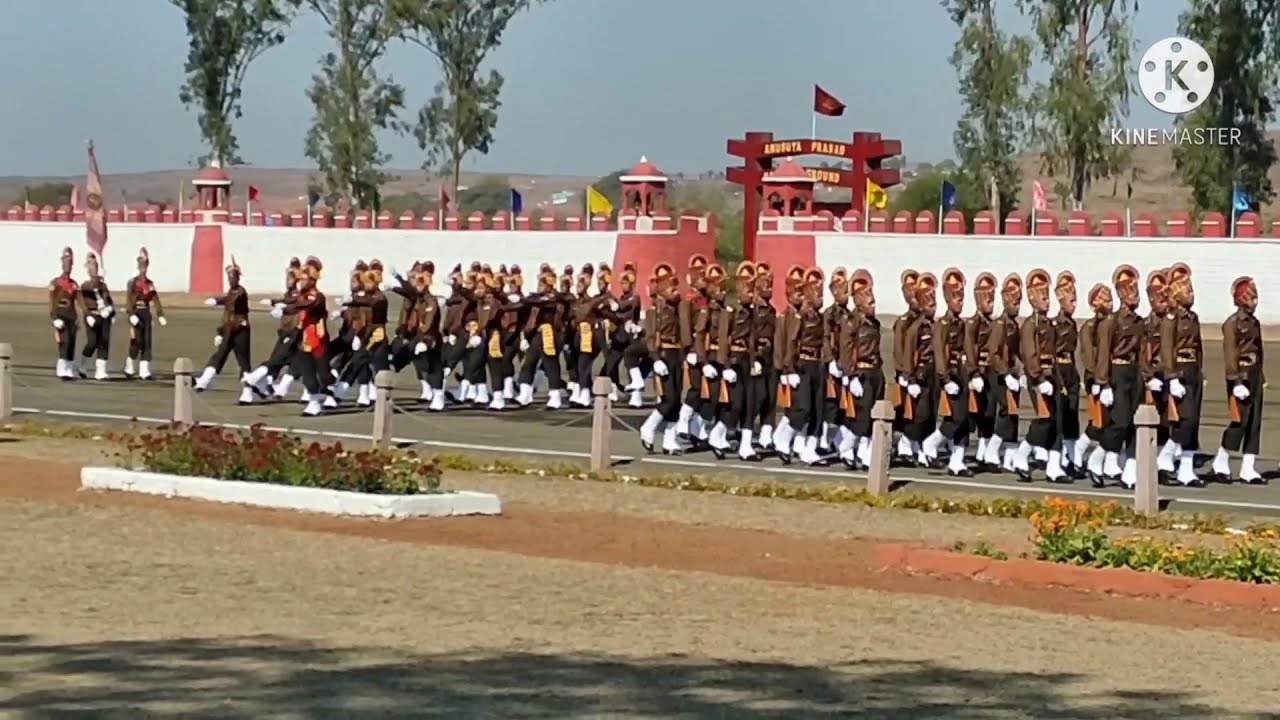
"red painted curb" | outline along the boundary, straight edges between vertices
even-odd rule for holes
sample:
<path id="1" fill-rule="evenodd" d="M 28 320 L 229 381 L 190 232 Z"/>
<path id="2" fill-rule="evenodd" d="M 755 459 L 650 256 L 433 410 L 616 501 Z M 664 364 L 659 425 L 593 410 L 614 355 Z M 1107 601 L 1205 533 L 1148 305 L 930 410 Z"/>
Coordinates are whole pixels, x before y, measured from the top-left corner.
<path id="1" fill-rule="evenodd" d="M 1258 608 L 1280 608 L 1280 586 L 1256 584 L 1216 579 L 1197 579 L 1118 568 L 1089 568 L 1036 560 L 1001 560 L 975 555 L 891 543 L 876 546 L 874 554 L 875 563 L 883 569 L 899 569 L 929 574 L 1035 586 L 1054 586 L 1087 591 L 1146 598 L 1177 599 L 1203 604 Z"/>

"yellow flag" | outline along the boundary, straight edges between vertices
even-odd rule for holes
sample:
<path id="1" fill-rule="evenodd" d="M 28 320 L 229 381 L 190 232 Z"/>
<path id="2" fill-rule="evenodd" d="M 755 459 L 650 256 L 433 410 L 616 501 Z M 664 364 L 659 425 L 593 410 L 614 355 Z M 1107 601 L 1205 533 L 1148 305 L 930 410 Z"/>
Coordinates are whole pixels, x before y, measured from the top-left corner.
<path id="1" fill-rule="evenodd" d="M 587 187 L 587 202 L 588 212 L 591 216 L 602 215 L 608 216 L 612 214 L 614 209 L 609 199 L 591 186 Z"/>
<path id="2" fill-rule="evenodd" d="M 866 194 L 868 208 L 885 209 L 888 203 L 888 196 L 886 190 L 868 178 L 867 183 Z"/>

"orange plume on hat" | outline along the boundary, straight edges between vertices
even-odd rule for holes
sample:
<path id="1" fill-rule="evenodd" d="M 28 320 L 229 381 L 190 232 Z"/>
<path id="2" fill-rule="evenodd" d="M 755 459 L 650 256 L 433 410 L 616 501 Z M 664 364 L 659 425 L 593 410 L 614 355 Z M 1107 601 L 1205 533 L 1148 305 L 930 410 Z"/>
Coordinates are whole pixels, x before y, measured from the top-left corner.
<path id="1" fill-rule="evenodd" d="M 914 286 L 915 293 L 921 297 L 925 297 L 936 291 L 938 284 L 938 278 L 931 273 L 922 273 L 916 280 Z"/>
<path id="2" fill-rule="evenodd" d="M 802 283 L 805 278 L 805 269 L 799 265 L 792 265 L 788 270 L 786 277 L 787 283 Z"/>
<path id="3" fill-rule="evenodd" d="M 976 277 L 974 287 L 975 293 L 982 292 L 994 292 L 997 285 L 997 278 L 993 273 L 987 272 L 982 272 Z"/>
<path id="4" fill-rule="evenodd" d="M 756 267 L 754 263 L 750 261 L 744 261 L 738 264 L 736 271 L 737 278 L 740 280 L 754 280 L 756 276 Z"/>
<path id="5" fill-rule="evenodd" d="M 1021 289 L 1023 286 L 1023 280 L 1015 273 L 1011 273 L 1005 277 L 1002 286 L 1002 291 L 1007 292 L 1017 289 Z"/>
<path id="6" fill-rule="evenodd" d="M 675 270 L 669 263 L 660 263 L 655 266 L 653 273 L 653 279 L 659 281 L 669 281 L 674 278 Z"/>
<path id="7" fill-rule="evenodd" d="M 69 258 L 74 256 L 74 252 L 70 246 L 64 246 L 61 252 L 61 257 L 65 259 L 65 258 Z"/>
<path id="8" fill-rule="evenodd" d="M 1249 276 L 1242 276 L 1235 279 L 1231 284 L 1231 289 L 1233 300 L 1238 301 L 1244 297 L 1249 292 L 1256 290 L 1255 282 L 1253 278 Z"/>
<path id="9" fill-rule="evenodd" d="M 825 278 L 825 274 L 821 268 L 812 267 L 804 272 L 804 283 L 812 285 L 821 286 Z"/>
<path id="10" fill-rule="evenodd" d="M 149 253 L 146 247 L 141 247 L 138 252 L 136 260 L 137 264 L 149 263 Z"/>
<path id="11" fill-rule="evenodd" d="M 726 278 L 726 272 L 724 268 L 718 264 L 710 264 L 704 269 L 705 277 L 710 281 L 717 284 L 722 284 Z"/>
<path id="12" fill-rule="evenodd" d="M 1059 273 L 1055 281 L 1055 287 L 1061 289 L 1069 286 L 1073 288 L 1076 284 L 1076 278 L 1072 272 L 1068 271 L 1064 271 Z"/>
<path id="13" fill-rule="evenodd" d="M 1112 276 L 1112 285 L 1118 287 L 1132 285 L 1136 283 L 1139 277 L 1138 271 L 1130 265 L 1125 264 L 1116 268 Z"/>
<path id="14" fill-rule="evenodd" d="M 1191 269 L 1186 263 L 1178 263 L 1168 268 L 1168 279 L 1171 284 L 1186 281 L 1190 279 L 1192 274 Z"/>
<path id="15" fill-rule="evenodd" d="M 1110 287 L 1104 284 L 1098 283 L 1093 286 L 1090 291 L 1087 298 L 1090 306 L 1096 308 L 1100 306 L 1111 307 L 1112 303 L 1112 296 Z"/>
<path id="16" fill-rule="evenodd" d="M 362 272 L 368 269 L 368 264 L 362 258 L 356 261 L 354 268 L 354 272 Z"/>
<path id="17" fill-rule="evenodd" d="M 864 269 L 856 269 L 851 276 L 851 288 L 855 293 L 864 291 L 870 289 L 874 286 L 874 281 L 870 272 Z"/>
<path id="18" fill-rule="evenodd" d="M 1025 284 L 1027 288 L 1036 290 L 1047 289 L 1051 282 L 1051 276 L 1049 272 L 1043 269 L 1038 268 L 1028 272 Z"/>
<path id="19" fill-rule="evenodd" d="M 757 276 L 767 275 L 771 276 L 773 272 L 771 265 L 767 262 L 756 262 L 756 270 Z"/>
<path id="20" fill-rule="evenodd" d="M 384 268 L 382 261 L 380 259 L 374 258 L 369 261 L 369 269 L 378 271 L 382 271 Z"/>
<path id="21" fill-rule="evenodd" d="M 689 269 L 692 271 L 700 270 L 706 267 L 709 263 L 707 257 L 701 254 L 693 254 L 689 260 Z"/>
<path id="22" fill-rule="evenodd" d="M 966 281 L 965 275 L 957 268 L 952 267 L 945 270 L 942 277 L 944 286 L 951 288 L 963 288 Z"/>
<path id="23" fill-rule="evenodd" d="M 290 258 L 288 265 L 291 268 L 298 268 L 302 267 L 302 262 L 296 255 Z"/>
<path id="24" fill-rule="evenodd" d="M 905 269 L 900 276 L 900 282 L 902 286 L 914 285 L 920 276 L 920 274 L 917 270 L 911 269 Z"/>
<path id="25" fill-rule="evenodd" d="M 1165 289 L 1168 284 L 1168 274 L 1167 269 L 1157 269 L 1149 273 L 1147 277 L 1146 287 L 1148 291 L 1160 291 Z"/>

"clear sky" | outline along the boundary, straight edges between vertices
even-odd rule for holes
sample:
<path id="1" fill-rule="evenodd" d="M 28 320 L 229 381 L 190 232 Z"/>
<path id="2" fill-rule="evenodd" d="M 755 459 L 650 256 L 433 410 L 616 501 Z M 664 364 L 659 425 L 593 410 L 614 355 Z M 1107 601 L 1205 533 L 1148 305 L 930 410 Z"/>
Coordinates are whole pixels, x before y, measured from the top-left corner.
<path id="1" fill-rule="evenodd" d="M 724 154 L 725 140 L 748 130 L 772 130 L 780 136 L 809 134 L 812 84 L 818 82 L 850 106 L 843 118 L 819 118 L 819 135 L 846 137 L 854 130 L 877 130 L 902 139 L 909 161 L 936 161 L 950 156 L 959 103 L 949 55 L 958 32 L 936 0 L 557 0 L 515 20 L 491 63 L 507 77 L 496 143 L 489 156 L 470 160 L 472 170 L 599 175 L 631 164 L 643 153 L 670 172 L 721 169 L 732 160 Z M 0 175 L 69 175 L 84 172 L 84 139 L 94 137 L 104 173 L 187 167 L 201 152 L 195 118 L 177 100 L 187 43 L 181 14 L 165 0 L 46 0 L 42 2 L 5 2 L 0 29 L 0 66 L 8 68 L 4 102 L 0 104 Z M 284 45 L 264 56 L 250 71 L 238 133 L 245 159 L 260 167 L 309 167 L 301 142 L 312 112 L 304 93 L 319 56 L 330 47 L 321 22 L 303 16 Z M 417 47 L 402 45 L 383 58 L 382 68 L 406 86 L 412 118 L 438 78 L 432 59 Z M 1136 22 L 1137 56 L 1153 41 L 1173 34 L 1185 1 L 1145 2 Z M 388 137 L 385 143 L 397 168 L 418 167 L 422 155 L 411 138 Z M 1136 96 L 1130 126 L 1165 127 L 1169 120 Z M 1025 29 L 1026 23 L 1007 11 L 1009 29 Z"/>

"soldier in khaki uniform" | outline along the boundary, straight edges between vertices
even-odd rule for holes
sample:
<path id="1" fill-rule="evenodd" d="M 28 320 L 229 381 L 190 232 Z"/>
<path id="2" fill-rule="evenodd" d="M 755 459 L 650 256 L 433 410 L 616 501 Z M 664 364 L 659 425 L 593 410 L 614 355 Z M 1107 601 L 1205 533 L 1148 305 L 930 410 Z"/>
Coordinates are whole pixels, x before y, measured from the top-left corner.
<path id="1" fill-rule="evenodd" d="M 890 397 L 895 408 L 895 415 L 893 430 L 897 438 L 895 455 L 898 460 L 914 464 L 914 455 L 909 438 L 905 434 L 906 421 L 904 414 L 904 403 L 909 367 L 909 355 L 902 346 L 908 326 L 916 320 L 917 310 L 915 285 L 920 273 L 913 269 L 907 269 L 900 274 L 900 288 L 907 310 L 895 319 L 892 329 L 894 383 L 889 389 Z"/>
<path id="2" fill-rule="evenodd" d="M 1080 364 L 1082 369 L 1082 383 L 1087 392 L 1087 423 L 1083 436 L 1077 444 L 1074 465 L 1086 467 L 1087 475 L 1094 486 L 1100 488 L 1106 486 L 1104 469 L 1105 451 L 1101 445 L 1102 429 L 1105 425 L 1107 408 L 1101 404 L 1100 396 L 1102 385 L 1096 377 L 1098 332 L 1101 325 L 1114 311 L 1114 298 L 1109 287 L 1102 284 L 1094 284 L 1086 298 L 1094 315 L 1081 325 L 1079 333 Z"/>
<path id="3" fill-rule="evenodd" d="M 1258 290 L 1252 277 L 1244 276 L 1234 280 L 1230 287 L 1236 310 L 1223 324 L 1223 349 L 1230 425 L 1223 431 L 1221 443 L 1213 462 L 1213 471 L 1219 482 L 1231 482 L 1230 452 L 1243 452 L 1239 477 L 1245 483 L 1265 485 L 1266 481 L 1256 467 L 1256 459 L 1260 452 L 1264 385 L 1264 349 L 1261 326 L 1255 314 L 1258 301 Z"/>
<path id="4" fill-rule="evenodd" d="M 1203 391 L 1203 342 L 1199 318 L 1193 308 L 1195 299 L 1190 267 L 1180 263 L 1169 268 L 1169 290 L 1170 311 L 1164 320 L 1160 335 L 1162 364 L 1165 369 L 1168 398 L 1167 418 L 1170 425 L 1170 440 L 1177 463 L 1175 481 L 1187 487 L 1200 487 L 1204 484 L 1197 476 L 1194 469 L 1195 454 L 1199 447 L 1199 429 Z"/>
<path id="5" fill-rule="evenodd" d="M 214 378 L 220 373 L 229 357 L 233 354 L 240 368 L 242 381 L 251 371 L 250 354 L 249 296 L 246 289 L 240 284 L 241 270 L 233 257 L 226 269 L 227 291 L 220 297 L 206 299 L 205 304 L 211 307 L 221 307 L 222 316 L 213 340 L 214 350 L 202 372 L 195 382 L 195 391 L 200 392 L 208 389 Z"/>
<path id="6" fill-rule="evenodd" d="M 1175 470 L 1176 453 L 1169 436 L 1169 429 L 1167 416 L 1168 402 L 1166 371 L 1162 364 L 1162 330 L 1171 311 L 1168 294 L 1168 269 L 1157 269 L 1148 274 L 1146 291 L 1150 312 L 1143 321 L 1143 342 L 1141 356 L 1140 371 L 1145 390 L 1144 403 L 1153 405 L 1159 412 L 1160 421 L 1157 427 L 1157 467 L 1160 480 L 1166 482 L 1171 479 Z"/>
<path id="7" fill-rule="evenodd" d="M 933 332 L 936 385 L 938 390 L 936 403 L 939 428 L 924 441 L 924 455 L 933 466 L 944 443 L 951 449 L 946 464 L 948 475 L 954 477 L 969 477 L 973 475 L 964 461 L 971 427 L 968 398 L 969 390 L 968 374 L 965 364 L 965 339 L 966 323 L 962 316 L 966 292 L 966 278 L 959 269 L 950 268 L 943 272 L 942 283 L 945 312 L 934 324 Z"/>
<path id="8" fill-rule="evenodd" d="M 87 363 L 91 358 L 94 362 L 94 380 L 109 380 L 108 365 L 111 337 L 111 329 L 115 314 L 115 308 L 108 285 L 100 272 L 100 265 L 96 255 L 89 253 L 86 260 L 87 280 L 79 285 L 79 302 L 85 325 L 85 342 L 82 352 L 82 363 L 79 373 L 82 378 L 87 375 Z"/>
<path id="9" fill-rule="evenodd" d="M 838 359 L 840 331 L 851 312 L 849 298 L 848 273 L 844 267 L 837 267 L 832 273 L 828 289 L 832 297 L 832 303 L 822 311 L 826 341 L 823 356 L 828 375 L 825 384 L 822 412 L 822 424 L 819 436 L 819 452 L 823 455 L 829 455 L 842 441 L 846 444 L 853 438 L 843 424 L 843 411 L 841 400 L 843 393 L 843 373 Z"/>
<path id="10" fill-rule="evenodd" d="M 808 464 L 818 463 L 816 432 L 819 428 L 823 381 L 826 375 L 821 359 L 825 339 L 820 309 L 823 275 L 820 269 L 812 268 L 807 271 L 794 266 L 788 273 L 787 283 L 788 307 L 778 320 L 778 334 L 775 344 L 775 361 L 780 378 L 779 407 L 786 410 L 786 422 L 778 426 L 774 437 L 776 454 L 784 464 L 789 464 L 795 455 Z"/>
<path id="11" fill-rule="evenodd" d="M 870 463 L 870 439 L 873 420 L 870 414 L 874 404 L 885 396 L 885 381 L 881 345 L 882 327 L 877 317 L 873 278 L 869 272 L 860 269 L 851 274 L 850 288 L 854 311 L 847 316 L 840 335 L 840 358 L 845 392 L 844 417 L 846 425 L 853 440 L 841 449 L 840 458 L 849 469 L 867 468 Z"/>
<path id="12" fill-rule="evenodd" d="M 1056 365 L 1057 341 L 1054 324 L 1048 315 L 1051 275 L 1043 269 L 1037 269 L 1028 273 L 1025 284 L 1027 296 L 1032 312 L 1019 328 L 1019 352 L 1022 363 L 1024 381 L 1032 409 L 1032 416 L 1026 433 L 1014 457 L 1014 469 L 1020 482 L 1031 482 L 1030 461 L 1035 448 L 1053 456 L 1046 468 L 1048 480 L 1054 483 L 1071 481 L 1062 468 L 1058 451 L 1059 407 L 1057 397 L 1062 388 Z"/>
<path id="13" fill-rule="evenodd" d="M 686 352 L 692 345 L 691 319 L 682 308 L 678 278 L 670 265 L 663 263 L 656 266 L 649 286 L 655 290 L 654 302 L 644 319 L 644 335 L 651 353 L 658 403 L 640 429 L 641 443 L 647 451 L 653 452 L 657 433 L 662 431 L 662 452 L 671 456 L 684 453 L 678 437 L 677 425 L 683 398 L 684 364 Z"/>
<path id="14" fill-rule="evenodd" d="M 938 381 L 935 358 L 934 327 L 937 305 L 936 292 L 939 280 L 930 273 L 923 273 L 915 281 L 915 312 L 911 323 L 907 325 L 903 338 L 899 344 L 905 371 L 901 380 L 906 380 L 905 393 L 902 401 L 904 424 L 904 434 L 910 444 L 914 464 L 926 467 L 930 462 L 923 449 L 923 442 L 936 430 L 937 420 L 935 403 Z"/>
<path id="15" fill-rule="evenodd" d="M 755 369 L 754 340 L 756 301 L 755 295 L 756 267 L 750 260 L 739 263 L 736 274 L 736 302 L 727 308 L 723 339 L 720 345 L 721 378 L 727 387 L 729 402 L 721 416 L 729 436 L 738 435 L 738 457 L 747 462 L 760 460 L 753 443 L 753 424 L 757 385 L 752 380 Z"/>
<path id="16" fill-rule="evenodd" d="M 1119 310 L 1102 321 L 1097 330 L 1097 363 L 1094 377 L 1100 384 L 1099 401 L 1107 410 L 1100 441 L 1106 453 L 1104 461 L 1104 478 L 1115 480 L 1118 466 L 1120 482 L 1130 488 L 1136 486 L 1136 459 L 1132 453 L 1135 434 L 1134 417 L 1144 395 L 1141 372 L 1144 332 L 1143 319 L 1136 313 L 1140 301 L 1138 272 L 1131 266 L 1121 265 L 1113 274 L 1113 285 L 1120 304 Z M 1124 463 L 1119 462 L 1123 453 Z"/>
<path id="17" fill-rule="evenodd" d="M 1046 468 L 1046 474 L 1056 475 L 1056 469 L 1060 469 L 1070 478 L 1084 478 L 1084 472 L 1080 462 L 1076 462 L 1076 447 L 1081 435 L 1079 410 L 1080 402 L 1081 376 L 1076 364 L 1076 355 L 1079 331 L 1074 317 L 1077 307 L 1076 278 L 1070 271 L 1060 272 L 1055 281 L 1055 290 L 1059 311 L 1052 321 L 1055 344 L 1054 359 L 1057 390 L 1055 395 L 1057 402 L 1056 416 L 1058 421 L 1058 446 L 1050 452 Z"/>
<path id="18" fill-rule="evenodd" d="M 270 309 L 272 316 L 280 320 L 275 342 L 266 360 L 245 376 L 240 399 L 241 404 L 250 404 L 258 397 L 273 397 L 280 399 L 285 398 L 295 378 L 287 373 L 297 344 L 298 315 L 285 315 L 278 309 L 286 306 L 296 298 L 299 279 L 302 267 L 301 259 L 293 257 L 287 266 L 283 294 L 278 298 L 264 298 L 261 303 Z"/>
<path id="19" fill-rule="evenodd" d="M 709 429 L 704 424 L 698 411 L 702 403 L 700 383 L 694 380 L 700 376 L 701 371 L 697 364 L 698 358 L 691 344 L 686 352 L 683 384 L 685 395 L 679 416 L 677 433 L 683 439 L 700 442 L 707 440 Z M 691 257 L 685 277 L 686 287 L 681 297 L 681 314 L 693 323 L 707 302 L 706 291 L 705 270 L 709 263 L 705 256 L 699 254 Z M 700 330 L 696 328 L 690 330 L 695 337 Z M 691 341 L 696 343 L 696 337 Z"/>
<path id="20" fill-rule="evenodd" d="M 727 344 L 731 313 L 725 302 L 727 290 L 725 270 L 717 264 L 711 264 L 704 269 L 706 304 L 700 309 L 694 322 L 694 348 L 701 377 L 692 380 L 698 384 L 700 403 L 698 408 L 702 427 L 708 430 L 707 444 L 717 458 L 722 459 L 730 446 L 726 424 L 721 421 L 722 412 L 727 413 L 730 407 L 729 387 L 723 381 L 722 374 L 728 362 L 723 350 Z"/>
<path id="21" fill-rule="evenodd" d="M 1013 472 L 1019 432 L 1019 407 L 1022 384 L 1020 371 L 1019 332 L 1019 316 L 1023 295 L 1023 281 L 1018 275 L 1008 275 L 1002 283 L 1001 294 L 1003 307 L 1001 315 L 993 320 L 986 350 L 992 374 L 988 390 L 994 411 L 994 436 L 988 442 L 984 459 L 988 470 Z"/>
<path id="22" fill-rule="evenodd" d="M 129 312 L 128 321 L 130 325 L 130 343 L 124 370 L 125 377 L 135 377 L 144 380 L 152 379 L 153 338 L 154 324 L 166 325 L 167 321 L 156 286 L 149 277 L 149 254 L 146 248 L 140 248 L 136 259 L 137 275 L 130 279 L 126 288 L 126 307 Z"/>
<path id="23" fill-rule="evenodd" d="M 779 317 L 773 303 L 775 278 L 771 266 L 764 262 L 756 264 L 756 277 L 754 287 L 754 302 L 752 307 L 754 354 L 750 378 L 753 391 L 749 394 L 753 406 L 750 412 L 751 420 L 747 427 L 755 427 L 758 423 L 757 445 L 761 450 L 768 451 L 774 448 L 773 438 L 778 407 L 779 380 L 775 360 L 775 345 Z"/>
<path id="24" fill-rule="evenodd" d="M 989 456 L 991 444 L 995 435 L 995 404 L 992 390 L 998 382 L 990 365 L 988 343 L 992 331 L 994 306 L 997 283 L 996 277 L 987 271 L 975 277 L 973 295 L 976 307 L 975 314 L 965 320 L 965 364 L 968 387 L 968 406 L 970 422 L 977 437 L 975 459 L 979 468 L 989 470 L 1000 467 L 997 449 L 994 462 Z"/>
<path id="25" fill-rule="evenodd" d="M 49 317 L 54 330 L 54 337 L 57 350 L 56 376 L 65 381 L 75 380 L 77 376 L 75 363 L 78 316 L 77 304 L 80 290 L 78 282 L 73 279 L 74 254 L 70 247 L 64 247 L 61 254 L 61 273 L 49 283 Z"/>

